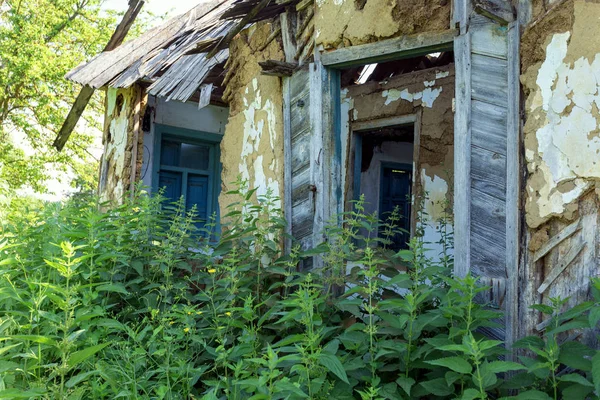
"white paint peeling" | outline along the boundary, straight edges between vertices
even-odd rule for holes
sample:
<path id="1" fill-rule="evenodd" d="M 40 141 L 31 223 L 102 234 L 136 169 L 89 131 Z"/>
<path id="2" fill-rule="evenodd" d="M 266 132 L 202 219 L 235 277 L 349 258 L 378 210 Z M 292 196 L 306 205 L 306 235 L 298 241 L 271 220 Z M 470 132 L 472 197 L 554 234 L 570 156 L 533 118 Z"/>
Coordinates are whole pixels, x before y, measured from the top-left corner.
<path id="1" fill-rule="evenodd" d="M 436 79 L 440 79 L 448 77 L 450 74 L 450 72 L 448 71 L 440 71 L 436 73 Z"/>
<path id="2" fill-rule="evenodd" d="M 422 104 L 428 108 L 432 108 L 435 101 L 443 91 L 442 87 L 437 88 L 427 87 L 423 90 L 424 91 L 412 93 L 407 89 L 400 90 L 398 89 L 391 89 L 382 91 L 382 96 L 386 99 L 385 104 L 386 106 L 401 99 L 406 101 L 413 102 L 416 100 L 422 100 Z M 434 85 L 435 81 L 430 82 L 425 82 L 425 87 L 429 84 Z"/>
<path id="3" fill-rule="evenodd" d="M 440 231 L 442 228 L 452 232 L 452 225 L 450 221 L 444 222 L 446 204 L 445 204 L 449 188 L 448 183 L 441 177 L 437 175 L 431 176 L 427 175 L 427 166 L 421 170 L 421 182 L 426 198 L 423 205 L 425 213 L 424 218 L 418 221 L 418 228 L 424 232 L 423 240 L 425 245 L 427 256 L 434 261 L 439 259 L 443 249 L 441 242 Z M 440 226 L 443 222 L 447 226 Z"/>
<path id="4" fill-rule="evenodd" d="M 537 226 L 552 216 L 561 215 L 566 211 L 567 206 L 577 201 L 581 195 L 591 187 L 591 180 L 600 179 L 600 138 L 598 134 L 599 121 L 598 106 L 600 102 L 600 52 L 592 61 L 582 57 L 573 62 L 566 62 L 570 32 L 554 34 L 546 50 L 546 57 L 538 72 L 535 89 L 531 96 L 529 110 L 534 120 L 542 123 L 535 132 L 538 148 L 525 150 L 529 170 L 533 175 L 540 174 L 545 184 L 536 191 L 530 188 L 530 201 L 535 201 L 537 206 L 535 211 L 529 210 L 528 220 L 531 225 Z"/>

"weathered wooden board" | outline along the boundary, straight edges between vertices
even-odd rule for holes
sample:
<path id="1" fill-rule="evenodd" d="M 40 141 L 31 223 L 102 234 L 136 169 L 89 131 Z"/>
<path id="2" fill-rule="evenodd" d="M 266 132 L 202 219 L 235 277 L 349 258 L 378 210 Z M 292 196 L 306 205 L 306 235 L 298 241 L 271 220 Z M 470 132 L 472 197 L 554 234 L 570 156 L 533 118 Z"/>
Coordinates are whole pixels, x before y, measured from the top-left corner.
<path id="1" fill-rule="evenodd" d="M 452 49 L 454 40 L 458 33 L 454 28 L 443 32 L 425 33 L 404 36 L 397 38 L 383 40 L 365 45 L 350 46 L 322 54 L 321 59 L 323 65 L 338 68 L 347 68 L 358 65 L 364 65 L 370 63 L 392 61 L 397 59 L 414 57 L 420 55 Z"/>
<path id="2" fill-rule="evenodd" d="M 481 101 L 506 108 L 508 105 L 508 64 L 506 60 L 499 59 L 483 55 L 473 54 L 472 59 L 472 98 Z"/>
<path id="3" fill-rule="evenodd" d="M 471 165 L 471 184 L 473 188 L 499 199 L 504 199 L 506 195 L 506 158 L 504 155 L 474 146 L 472 146 Z"/>
<path id="4" fill-rule="evenodd" d="M 473 100 L 472 105 L 472 145 L 482 148 L 504 155 L 506 154 L 507 138 L 507 109 L 480 101 Z"/>

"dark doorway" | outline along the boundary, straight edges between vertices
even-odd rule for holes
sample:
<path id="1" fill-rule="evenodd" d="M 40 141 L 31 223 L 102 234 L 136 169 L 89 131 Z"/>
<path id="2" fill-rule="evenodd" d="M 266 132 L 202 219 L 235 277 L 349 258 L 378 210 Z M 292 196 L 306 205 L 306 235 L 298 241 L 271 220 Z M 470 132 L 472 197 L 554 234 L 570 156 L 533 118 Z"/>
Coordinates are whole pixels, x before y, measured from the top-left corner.
<path id="1" fill-rule="evenodd" d="M 392 237 L 387 238 L 392 242 L 388 247 L 395 250 L 407 249 L 410 238 L 411 220 L 412 206 L 411 208 L 412 186 L 412 166 L 405 164 L 393 164 L 383 163 L 381 169 L 381 181 L 380 185 L 381 189 L 379 215 L 380 220 L 384 222 L 388 222 L 397 208 L 399 220 L 394 222 L 395 226 L 401 230 Z M 379 235 L 382 236 L 383 232 L 379 231 Z"/>

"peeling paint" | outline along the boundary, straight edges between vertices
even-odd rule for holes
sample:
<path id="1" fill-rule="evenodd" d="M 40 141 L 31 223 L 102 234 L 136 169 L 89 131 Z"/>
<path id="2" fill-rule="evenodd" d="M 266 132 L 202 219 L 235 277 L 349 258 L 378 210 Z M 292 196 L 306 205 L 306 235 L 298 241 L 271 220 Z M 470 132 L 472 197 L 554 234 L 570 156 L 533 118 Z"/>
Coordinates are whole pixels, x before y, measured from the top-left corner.
<path id="1" fill-rule="evenodd" d="M 250 189 L 256 189 L 256 196 L 262 196 L 270 192 L 276 197 L 283 198 L 283 162 L 283 117 L 282 90 L 280 78 L 262 75 L 258 62 L 267 59 L 276 59 L 283 60 L 283 53 L 278 41 L 273 41 L 261 52 L 255 50 L 263 46 L 271 32 L 271 25 L 263 22 L 256 25 L 252 31 L 248 29 L 244 31 L 232 42 L 231 63 L 238 65 L 226 89 L 230 93 L 230 115 L 221 144 L 222 176 L 223 188 L 219 201 L 222 209 L 239 199 L 231 198 L 225 193 L 233 188 L 231 185 L 239 176 L 249 184 Z M 281 207 L 281 199 L 277 205 Z"/>
<path id="2" fill-rule="evenodd" d="M 582 2 L 575 2 L 575 24 L 572 32 L 554 33 L 546 46 L 546 56 L 542 63 L 530 67 L 523 78 L 524 84 L 530 91 L 527 101 L 527 121 L 525 126 L 526 158 L 530 175 L 528 180 L 527 219 L 529 226 L 535 228 L 555 216 L 569 217 L 576 210 L 578 201 L 584 193 L 594 186 L 600 177 L 600 139 L 598 135 L 600 124 L 600 52 L 590 55 L 589 49 L 581 45 L 585 28 L 578 25 L 585 14 L 585 20 L 597 21 L 600 16 L 600 5 Z M 572 48 L 573 42 L 579 42 L 576 52 Z M 595 14 L 596 18 L 590 18 L 590 14 Z"/>
<path id="3" fill-rule="evenodd" d="M 386 99 L 385 104 L 386 106 L 401 99 L 411 102 L 418 100 L 422 100 L 422 103 L 425 107 L 432 108 L 435 101 L 443 91 L 443 87 L 433 88 L 431 87 L 435 85 L 435 80 L 431 81 L 425 81 L 423 86 L 427 87 L 423 91 L 412 93 L 407 89 L 400 90 L 398 89 L 391 89 L 382 91 L 382 96 Z"/>

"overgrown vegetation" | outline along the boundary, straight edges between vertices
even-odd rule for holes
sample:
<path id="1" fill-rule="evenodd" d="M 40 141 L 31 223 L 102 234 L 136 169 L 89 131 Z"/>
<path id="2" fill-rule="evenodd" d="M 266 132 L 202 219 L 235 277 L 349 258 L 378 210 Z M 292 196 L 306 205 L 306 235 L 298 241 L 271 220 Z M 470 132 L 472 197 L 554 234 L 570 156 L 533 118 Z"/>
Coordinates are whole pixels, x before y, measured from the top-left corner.
<path id="1" fill-rule="evenodd" d="M 477 303 L 477 294 L 483 290 L 472 276 L 461 279 L 452 277 L 452 235 L 442 223 L 443 253 L 431 261 L 420 238 L 411 240 L 410 249 L 396 253 L 385 249 L 395 232 L 395 214 L 385 224 L 363 213 L 362 202 L 355 203 L 355 210 L 342 216 L 344 223 L 326 228 L 327 242 L 308 254 L 296 247 L 287 257 L 280 251 L 285 226 L 277 200 L 268 195 L 253 203 L 254 192 L 239 190 L 240 202 L 231 207 L 218 242 L 214 242 L 219 232 L 214 224 L 197 231 L 193 211 L 185 214 L 181 203 L 163 207 L 159 198 L 138 194 L 120 207 L 102 213 L 97 202 L 81 197 L 64 205 L 52 204 L 41 207 L 25 203 L 3 209 L 0 271 L 0 398 L 90 399 L 94 398 L 213 399 L 421 399 L 430 398 L 487 399 L 513 395 L 522 399 L 596 398 L 600 392 L 600 354 L 584 345 L 563 339 L 570 330 L 595 327 L 600 317 L 600 282 L 593 281 L 594 301 L 561 314 L 562 301 L 538 307 L 553 318 L 543 337 L 525 338 L 516 345 L 523 350 L 519 363 L 506 361 L 502 342 L 486 339 L 477 329 L 494 325 L 500 314 Z M 299 263 L 318 253 L 322 256 L 313 270 L 300 272 Z M 359 231 L 384 233 L 361 238 Z"/>

